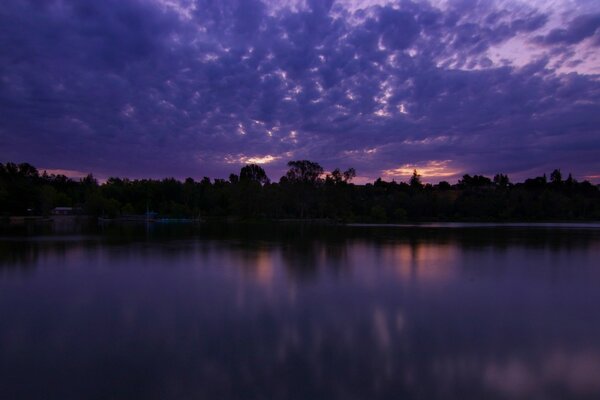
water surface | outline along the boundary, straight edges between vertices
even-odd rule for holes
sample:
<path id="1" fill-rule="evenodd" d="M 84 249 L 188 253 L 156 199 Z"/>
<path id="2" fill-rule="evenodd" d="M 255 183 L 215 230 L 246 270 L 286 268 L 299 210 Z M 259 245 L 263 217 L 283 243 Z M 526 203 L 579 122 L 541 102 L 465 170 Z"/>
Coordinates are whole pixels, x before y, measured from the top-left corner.
<path id="1" fill-rule="evenodd" d="M 377 399 L 404 398 L 429 399 L 598 399 L 600 392 L 600 229 L 588 226 L 504 226 L 345 227 L 284 224 L 272 225 L 173 226 L 108 226 L 89 229 L 31 228 L 3 231 L 0 241 L 0 397 L 10 399 Z"/>

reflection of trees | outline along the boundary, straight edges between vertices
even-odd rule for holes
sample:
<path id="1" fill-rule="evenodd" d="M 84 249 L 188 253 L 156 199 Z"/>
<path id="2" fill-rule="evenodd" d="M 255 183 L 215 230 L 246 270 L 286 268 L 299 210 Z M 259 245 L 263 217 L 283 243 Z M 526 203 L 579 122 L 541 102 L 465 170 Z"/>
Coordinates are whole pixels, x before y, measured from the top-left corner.
<path id="1" fill-rule="evenodd" d="M 257 249 L 279 248 L 284 261 L 291 274 L 303 279 L 317 276 L 320 266 L 339 272 L 345 270 L 349 260 L 348 249 L 359 243 L 393 246 L 397 244 L 409 245 L 414 259 L 419 255 L 419 247 L 424 244 L 434 246 L 457 246 L 467 251 L 489 248 L 505 251 L 510 247 L 538 249 L 552 251 L 573 251 L 590 247 L 600 241 L 600 233 L 592 229 L 558 229 L 539 227 L 534 229 L 521 227 L 501 228 L 386 227 L 359 227 L 300 223 L 254 224 L 226 224 L 221 222 L 200 224 L 118 224 L 55 226 L 49 224 L 35 226 L 1 227 L 0 235 L 8 235 L 10 240 L 0 240 L 0 262 L 2 266 L 35 264 L 41 252 L 65 253 L 79 241 L 100 243 L 120 246 L 130 243 L 147 243 L 149 248 L 163 248 L 165 255 L 174 257 L 194 249 L 186 246 L 168 247 L 163 243 L 192 240 L 196 242 L 213 241 L 224 246 L 237 242 L 249 250 L 248 257 Z M 41 242 L 34 238 L 40 235 L 52 239 Z"/>
<path id="2" fill-rule="evenodd" d="M 292 279 L 307 280 L 313 279 L 319 274 L 321 269 L 328 269 L 338 273 L 342 272 L 348 267 L 347 258 L 351 238 L 347 238 L 342 235 L 336 230 L 330 231 L 326 228 L 325 227 L 305 227 L 300 236 L 281 243 L 281 251 L 288 273 Z"/>
<path id="3" fill-rule="evenodd" d="M 33 246 L 27 243 L 20 242 L 4 241 L 0 241 L 0 269 L 17 269 L 26 270 L 35 266 L 39 257 L 39 250 L 38 246 Z"/>
<path id="4" fill-rule="evenodd" d="M 325 255 L 326 265 L 337 275 L 342 274 L 347 271 L 347 268 L 349 260 L 349 249 L 352 245 L 354 241 L 339 241 L 341 242 L 328 243 L 323 246 Z"/>
<path id="5" fill-rule="evenodd" d="M 44 258 L 51 257 L 57 260 L 64 260 L 71 251 L 83 248 L 88 249 L 98 246 L 93 242 L 82 240 L 65 240 L 46 238 L 20 241 L 15 239 L 9 240 L 0 240 L 0 268 L 8 269 L 12 268 L 25 269 L 31 269 L 36 267 Z"/>
<path id="6" fill-rule="evenodd" d="M 320 265 L 319 254 L 319 245 L 313 242 L 305 240 L 293 244 L 289 243 L 283 246 L 282 247 L 282 255 L 289 277 L 294 280 L 302 281 L 315 280 L 318 274 Z"/>

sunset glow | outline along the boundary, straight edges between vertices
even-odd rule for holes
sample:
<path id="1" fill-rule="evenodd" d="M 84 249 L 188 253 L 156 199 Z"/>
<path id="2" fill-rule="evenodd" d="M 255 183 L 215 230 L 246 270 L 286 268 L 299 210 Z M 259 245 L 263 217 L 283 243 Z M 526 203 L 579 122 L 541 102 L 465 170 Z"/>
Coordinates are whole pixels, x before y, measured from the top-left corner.
<path id="1" fill-rule="evenodd" d="M 405 164 L 400 167 L 383 171 L 382 174 L 386 179 L 400 178 L 405 180 L 412 176 L 414 171 L 416 170 L 418 174 L 422 176 L 425 181 L 432 180 L 440 180 L 443 178 L 451 178 L 459 176 L 461 171 L 451 166 L 452 160 L 444 160 L 442 161 L 429 161 L 423 164 Z"/>

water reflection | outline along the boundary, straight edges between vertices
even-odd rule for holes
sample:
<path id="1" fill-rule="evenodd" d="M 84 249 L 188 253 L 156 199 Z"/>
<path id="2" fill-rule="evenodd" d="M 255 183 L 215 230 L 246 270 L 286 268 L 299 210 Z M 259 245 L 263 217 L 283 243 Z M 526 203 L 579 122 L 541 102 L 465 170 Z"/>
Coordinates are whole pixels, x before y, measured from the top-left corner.
<path id="1" fill-rule="evenodd" d="M 537 363 L 533 363 L 520 359 L 512 359 L 489 363 L 483 366 L 483 374 L 485 383 L 499 392 L 510 396 L 526 398 L 541 393 L 546 397 L 558 397 L 558 393 L 569 394 L 579 397 L 597 395 L 600 391 L 600 353 L 591 351 L 570 352 L 558 349 L 553 349 Z"/>
<path id="2" fill-rule="evenodd" d="M 6 398 L 125 398 L 332 399 L 446 398 L 597 398 L 600 393 L 600 323 L 596 313 L 600 304 L 599 235 L 595 230 L 511 229 L 438 229 L 243 225 L 208 227 L 156 227 L 146 231 L 134 226 L 93 228 L 78 232 L 9 232 L 0 241 L 0 385 Z"/>

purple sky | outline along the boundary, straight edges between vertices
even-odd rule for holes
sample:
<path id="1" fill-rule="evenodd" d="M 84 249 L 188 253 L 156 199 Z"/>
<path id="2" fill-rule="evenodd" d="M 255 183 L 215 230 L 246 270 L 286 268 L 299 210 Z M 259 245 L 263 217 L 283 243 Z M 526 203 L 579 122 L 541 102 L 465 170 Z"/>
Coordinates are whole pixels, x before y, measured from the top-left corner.
<path id="1" fill-rule="evenodd" d="M 100 177 L 226 177 L 247 162 L 261 163 L 275 181 L 282 175 L 289 159 L 308 159 L 320 162 L 326 169 L 356 167 L 360 182 L 377 178 L 403 180 L 416 167 L 428 181 L 454 180 L 463 173 L 507 173 L 515 180 L 560 168 L 580 178 L 600 182 L 600 0 L 491 1 L 455 0 L 417 1 L 231 0 L 9 0 L 0 7 L 0 161 L 30 162 L 43 169 L 67 171 L 71 176 L 91 171 Z"/>

